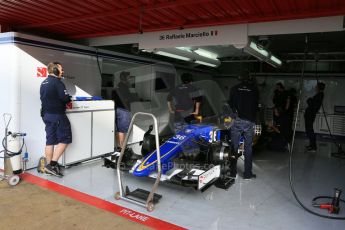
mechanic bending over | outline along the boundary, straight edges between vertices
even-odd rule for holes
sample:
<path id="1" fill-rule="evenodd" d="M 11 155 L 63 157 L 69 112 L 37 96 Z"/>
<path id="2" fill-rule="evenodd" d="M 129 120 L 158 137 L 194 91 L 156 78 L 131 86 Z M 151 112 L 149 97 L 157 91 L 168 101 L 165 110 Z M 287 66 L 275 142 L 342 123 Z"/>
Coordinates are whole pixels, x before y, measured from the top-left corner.
<path id="1" fill-rule="evenodd" d="M 230 159 L 230 177 L 236 178 L 237 174 L 237 154 L 239 146 L 239 140 L 242 134 L 244 137 L 244 158 L 245 156 L 244 164 L 245 168 L 243 178 L 248 180 L 257 177 L 252 171 L 252 146 L 254 134 L 254 129 L 256 118 L 256 114 L 258 110 L 259 92 L 254 79 L 247 70 L 239 76 L 241 83 L 238 84 L 231 88 L 229 96 L 229 104 L 233 112 L 234 123 L 231 128 L 231 141 L 233 149 L 235 152 L 235 157 Z"/>
<path id="2" fill-rule="evenodd" d="M 41 113 L 42 118 L 45 124 L 46 138 L 46 142 L 45 153 L 47 165 L 46 165 L 44 170 L 46 174 L 51 174 L 58 177 L 62 177 L 63 175 L 57 162 L 66 149 L 68 144 L 72 143 L 72 135 L 70 122 L 65 113 L 67 104 L 71 101 L 71 97 L 67 94 L 65 86 L 61 79 L 64 72 L 61 64 L 57 62 L 52 62 L 47 65 L 48 73 L 48 77 L 42 82 L 40 87 Z"/>
<path id="3" fill-rule="evenodd" d="M 175 133 L 183 129 L 185 125 L 197 120 L 197 116 L 200 115 L 200 108 L 202 97 L 198 88 L 191 84 L 193 80 L 193 76 L 189 73 L 182 73 L 181 78 L 182 83 L 176 87 L 172 89 L 167 97 L 168 108 L 170 113 L 173 117 L 174 129 Z"/>

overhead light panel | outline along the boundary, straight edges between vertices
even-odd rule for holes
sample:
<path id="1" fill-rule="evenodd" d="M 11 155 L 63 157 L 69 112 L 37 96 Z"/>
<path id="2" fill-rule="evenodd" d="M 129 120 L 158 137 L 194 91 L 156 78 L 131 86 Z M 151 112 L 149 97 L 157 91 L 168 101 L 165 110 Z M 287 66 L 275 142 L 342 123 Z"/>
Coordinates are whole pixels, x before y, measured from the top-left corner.
<path id="1" fill-rule="evenodd" d="M 191 61 L 191 59 L 187 57 L 182 56 L 170 53 L 162 51 L 156 51 L 155 54 L 156 54 L 169 57 L 172 58 L 178 59 L 186 61 Z"/>
<path id="2" fill-rule="evenodd" d="M 190 47 L 176 47 L 177 49 L 185 51 L 192 52 L 192 48 Z"/>
<path id="3" fill-rule="evenodd" d="M 219 60 L 217 59 L 218 57 L 218 55 L 209 51 L 203 49 L 197 48 L 199 49 L 194 50 L 194 52 L 201 56 L 215 60 Z"/>
<path id="4" fill-rule="evenodd" d="M 195 63 L 208 66 L 213 67 L 217 67 L 218 65 L 206 62 L 196 60 Z"/>
<path id="5" fill-rule="evenodd" d="M 214 59 L 206 57 L 202 55 L 200 55 L 195 52 L 194 51 L 192 47 L 178 47 L 174 48 L 157 48 L 151 51 L 147 50 L 141 50 L 143 51 L 150 52 L 150 51 L 154 53 L 155 54 L 164 56 L 168 57 L 185 61 L 193 62 L 194 63 L 208 66 L 212 67 L 216 67 L 220 65 L 220 61 L 218 59 Z"/>
<path id="6" fill-rule="evenodd" d="M 139 51 L 144 52 L 154 52 L 156 50 L 154 49 L 142 49 Z"/>
<path id="7" fill-rule="evenodd" d="M 251 41 L 245 48 L 244 46 L 244 51 L 260 60 L 265 62 L 273 66 L 274 67 L 279 67 L 282 65 L 282 61 L 275 56 L 270 52 L 260 45 L 257 44 L 253 41 Z"/>
<path id="8" fill-rule="evenodd" d="M 276 64 L 280 66 L 281 64 L 282 66 L 282 61 L 273 55 L 271 55 L 270 58 L 270 60 L 274 62 Z"/>
<path id="9" fill-rule="evenodd" d="M 268 51 L 267 52 L 264 48 L 258 47 L 258 45 L 252 41 L 251 40 L 250 47 L 251 48 L 262 55 L 266 57 L 268 57 L 269 54 Z"/>
<path id="10" fill-rule="evenodd" d="M 214 53 L 204 49 L 199 48 L 185 47 L 176 47 L 176 49 L 177 49 L 190 52 L 192 53 L 193 52 L 203 57 L 210 58 L 208 59 L 218 60 L 218 55 Z"/>

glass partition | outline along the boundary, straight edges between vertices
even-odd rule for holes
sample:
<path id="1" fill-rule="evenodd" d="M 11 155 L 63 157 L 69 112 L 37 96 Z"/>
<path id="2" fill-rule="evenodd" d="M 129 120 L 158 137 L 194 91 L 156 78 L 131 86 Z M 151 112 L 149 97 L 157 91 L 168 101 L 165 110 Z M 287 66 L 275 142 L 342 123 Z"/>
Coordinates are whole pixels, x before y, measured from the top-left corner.
<path id="1" fill-rule="evenodd" d="M 169 94 L 173 89 L 181 84 L 181 76 L 185 71 L 177 69 L 173 65 L 163 62 L 151 63 L 150 64 L 108 59 L 104 58 L 102 66 L 102 98 L 114 100 L 114 91 L 118 88 L 121 81 L 121 73 L 125 72 L 129 75 L 129 79 L 127 83 L 130 93 L 130 98 L 129 109 L 132 115 L 138 112 L 145 112 L 154 114 L 158 120 L 160 136 L 171 135 L 173 132 L 171 115 L 168 109 L 167 98 Z M 206 78 L 198 78 L 198 74 L 189 71 L 193 76 L 193 80 L 192 85 L 197 88 L 202 98 L 200 114 L 204 122 L 219 122 L 218 118 L 224 111 L 224 103 L 226 103 L 226 98 L 223 92 L 217 83 L 211 80 L 200 80 Z M 135 125 L 144 131 L 148 130 L 148 127 L 154 123 L 150 119 L 144 118 L 135 122 Z M 121 98 L 124 100 L 128 100 L 128 98 Z"/>

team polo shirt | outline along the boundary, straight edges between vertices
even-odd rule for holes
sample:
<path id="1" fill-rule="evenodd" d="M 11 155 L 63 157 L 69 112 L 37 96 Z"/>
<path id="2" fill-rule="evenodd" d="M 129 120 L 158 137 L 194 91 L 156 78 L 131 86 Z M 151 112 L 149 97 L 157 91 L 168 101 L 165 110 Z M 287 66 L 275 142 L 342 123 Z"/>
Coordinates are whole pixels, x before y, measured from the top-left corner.
<path id="1" fill-rule="evenodd" d="M 71 100 L 69 95 L 67 94 L 65 85 L 64 84 L 61 80 L 53 75 L 49 75 L 41 84 L 40 89 L 40 98 L 41 100 L 43 113 L 56 114 L 64 114 L 66 110 L 66 104 L 70 102 Z"/>

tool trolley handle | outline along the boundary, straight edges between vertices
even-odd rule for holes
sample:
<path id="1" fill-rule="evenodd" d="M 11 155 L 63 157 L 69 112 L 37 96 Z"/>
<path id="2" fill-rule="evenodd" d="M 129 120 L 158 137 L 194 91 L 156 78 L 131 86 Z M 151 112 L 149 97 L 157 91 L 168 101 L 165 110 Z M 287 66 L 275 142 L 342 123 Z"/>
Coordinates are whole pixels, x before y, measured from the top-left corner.
<path id="1" fill-rule="evenodd" d="M 161 174 L 161 163 L 160 159 L 161 155 L 160 154 L 159 141 L 158 134 L 159 136 L 158 127 L 158 122 L 155 116 L 150 113 L 138 112 L 133 115 L 133 116 L 131 120 L 127 134 L 124 141 L 124 145 L 122 149 L 119 157 L 117 163 L 117 170 L 118 180 L 120 191 L 120 197 L 123 197 L 125 194 L 124 190 L 123 190 L 121 174 L 120 170 L 122 158 L 123 158 L 124 152 L 127 145 L 129 136 L 132 131 L 134 122 L 137 116 L 139 115 L 148 116 L 152 118 L 154 122 L 155 138 L 156 145 L 157 163 L 157 176 L 155 182 L 147 199 L 146 202 L 145 206 L 148 207 L 150 202 L 154 199 L 153 198 L 154 194 L 157 189 L 160 180 Z"/>

